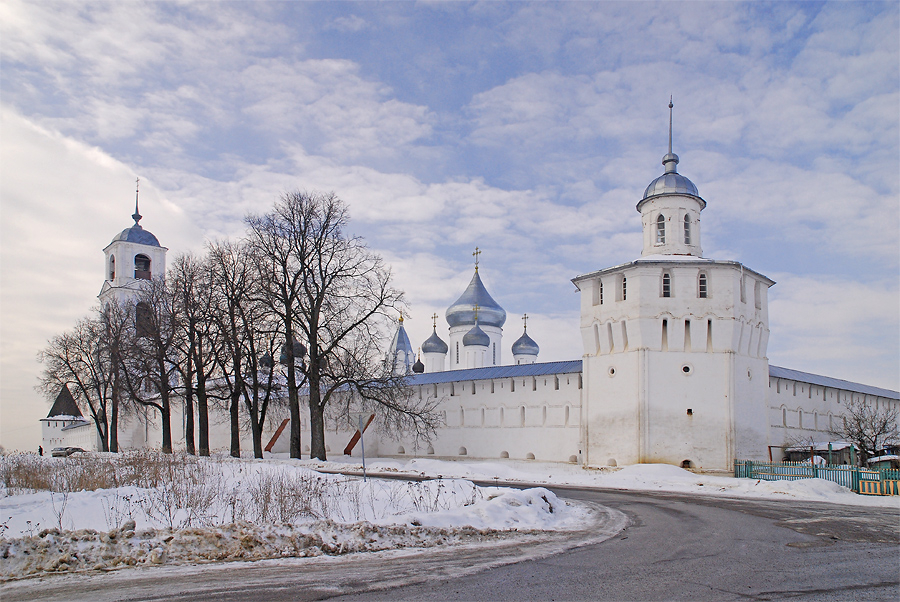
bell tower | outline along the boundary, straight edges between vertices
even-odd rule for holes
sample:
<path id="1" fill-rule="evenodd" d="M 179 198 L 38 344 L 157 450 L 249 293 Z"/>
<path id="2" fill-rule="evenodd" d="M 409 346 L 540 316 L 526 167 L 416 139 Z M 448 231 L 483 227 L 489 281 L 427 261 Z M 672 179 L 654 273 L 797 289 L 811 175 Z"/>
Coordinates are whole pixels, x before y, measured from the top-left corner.
<path id="1" fill-rule="evenodd" d="M 103 249 L 105 256 L 105 267 L 104 282 L 98 296 L 102 306 L 111 301 L 121 302 L 134 296 L 143 281 L 165 277 L 167 247 L 162 247 L 155 235 L 143 228 L 140 224 L 142 217 L 139 211 L 139 178 L 136 183 L 135 211 L 132 217 L 134 224 L 114 237 L 110 244 Z"/>

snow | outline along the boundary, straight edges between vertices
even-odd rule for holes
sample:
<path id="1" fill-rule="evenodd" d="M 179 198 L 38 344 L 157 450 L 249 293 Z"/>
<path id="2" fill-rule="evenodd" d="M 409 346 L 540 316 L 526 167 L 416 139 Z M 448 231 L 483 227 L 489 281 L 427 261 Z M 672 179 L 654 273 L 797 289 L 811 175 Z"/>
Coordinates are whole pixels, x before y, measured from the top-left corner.
<path id="1" fill-rule="evenodd" d="M 668 464 L 642 464 L 619 468 L 585 468 L 572 464 L 509 460 L 497 461 L 454 461 L 416 458 L 407 460 L 385 459 L 367 459 L 367 471 L 371 474 L 407 474 L 419 477 L 447 477 L 502 483 L 550 486 L 555 485 L 571 485 L 593 488 L 640 490 L 779 500 L 790 499 L 816 501 L 847 505 L 900 508 L 900 497 L 859 495 L 845 487 L 823 479 L 804 479 L 792 481 L 766 481 L 751 479 L 737 479 L 722 473 L 715 474 L 697 473 Z M 341 472 L 361 470 L 358 459 L 342 458 L 326 462 L 305 459 L 301 464 L 311 468 Z"/>
<path id="2" fill-rule="evenodd" d="M 561 501 L 555 494 L 541 487 L 522 490 L 499 487 L 480 487 L 467 480 L 451 478 L 418 482 L 371 479 L 317 473 L 292 461 L 200 460 L 197 466 L 203 478 L 186 489 L 183 483 L 169 488 L 123 487 L 64 493 L 41 491 L 0 497 L 0 580 L 57 572 L 112 569 L 138 565 L 312 556 L 473 542 L 515 531 L 578 530 L 597 520 L 590 507 Z M 49 462 L 65 462 L 65 459 L 45 459 Z"/>

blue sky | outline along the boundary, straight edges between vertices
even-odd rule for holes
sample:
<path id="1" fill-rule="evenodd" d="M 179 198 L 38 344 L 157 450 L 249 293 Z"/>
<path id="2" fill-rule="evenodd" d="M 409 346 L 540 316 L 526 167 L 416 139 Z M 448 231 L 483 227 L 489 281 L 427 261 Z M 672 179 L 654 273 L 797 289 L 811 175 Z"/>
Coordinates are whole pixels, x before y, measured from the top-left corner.
<path id="1" fill-rule="evenodd" d="M 0 3 L 0 166 L 0 445 L 34 449 L 48 404 L 33 390 L 40 368 L 34 356 L 50 337 L 69 328 L 95 304 L 103 277 L 103 247 L 132 220 L 134 177 L 141 176 L 143 224 L 174 254 L 200 249 L 209 238 L 241 235 L 245 213 L 265 211 L 283 190 L 332 190 L 351 205 L 352 229 L 387 259 L 411 304 L 407 329 L 415 346 L 428 337 L 432 312 L 442 314 L 471 278 L 471 251 L 480 246 L 483 278 L 491 293 L 508 311 L 504 355 L 521 330 L 520 315 L 529 313 L 529 332 L 542 347 L 541 360 L 574 359 L 581 355 L 574 276 L 634 259 L 641 251 L 640 219 L 634 207 L 648 183 L 662 172 L 661 157 L 666 151 L 669 95 L 675 96 L 674 136 L 680 171 L 695 183 L 708 205 L 702 216 L 704 256 L 740 261 L 778 281 L 770 291 L 771 363 L 894 389 L 900 388 L 898 257 L 900 169 L 898 3 L 501 3 L 277 3 Z"/>

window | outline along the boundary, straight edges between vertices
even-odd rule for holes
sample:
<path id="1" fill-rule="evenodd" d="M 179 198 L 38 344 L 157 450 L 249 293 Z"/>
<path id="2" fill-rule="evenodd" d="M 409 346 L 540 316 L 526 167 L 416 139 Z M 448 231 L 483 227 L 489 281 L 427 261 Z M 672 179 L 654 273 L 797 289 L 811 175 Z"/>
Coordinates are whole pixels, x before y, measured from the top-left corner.
<path id="1" fill-rule="evenodd" d="M 700 273 L 698 281 L 698 294 L 699 298 L 708 298 L 708 286 L 707 277 L 705 273 Z"/>
<path id="2" fill-rule="evenodd" d="M 496 343 L 492 343 L 492 365 L 497 365 L 497 364 Z"/>
<path id="3" fill-rule="evenodd" d="M 455 350 L 456 360 L 455 358 L 456 364 L 459 364 L 459 342 L 457 341 L 455 345 Z"/>
<path id="4" fill-rule="evenodd" d="M 684 245 L 691 245 L 691 224 L 690 217 L 687 213 L 684 217 Z"/>
<path id="5" fill-rule="evenodd" d="M 663 273 L 662 280 L 662 297 L 671 297 L 671 277 L 669 273 Z"/>
<path id="6" fill-rule="evenodd" d="M 665 244 L 665 217 L 661 214 L 659 214 L 656 221 L 656 244 L 659 245 Z"/>
<path id="7" fill-rule="evenodd" d="M 115 278 L 115 258 L 112 254 L 110 257 L 109 270 L 109 280 L 114 280 Z"/>
<path id="8" fill-rule="evenodd" d="M 627 280 L 623 275 L 622 280 L 622 299 L 623 301 L 627 300 Z"/>
<path id="9" fill-rule="evenodd" d="M 603 303 L 603 285 L 602 281 L 599 281 L 599 304 L 602 305 Z"/>
<path id="10" fill-rule="evenodd" d="M 754 286 L 754 301 L 756 309 L 761 309 L 762 305 L 762 297 L 761 282 L 757 281 Z"/>
<path id="11" fill-rule="evenodd" d="M 140 279 L 151 280 L 151 262 L 150 258 L 142 254 L 137 254 L 134 260 L 135 270 L 134 279 Z"/>

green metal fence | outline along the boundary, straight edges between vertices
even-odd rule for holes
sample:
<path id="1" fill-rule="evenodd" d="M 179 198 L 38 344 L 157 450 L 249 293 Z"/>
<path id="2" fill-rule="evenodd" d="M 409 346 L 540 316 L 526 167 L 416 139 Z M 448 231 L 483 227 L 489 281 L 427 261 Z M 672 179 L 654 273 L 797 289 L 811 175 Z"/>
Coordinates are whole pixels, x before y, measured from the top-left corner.
<path id="1" fill-rule="evenodd" d="M 747 478 L 771 481 L 780 480 L 794 480 L 810 478 L 822 478 L 842 485 L 857 493 L 880 495 L 900 495 L 900 470 L 885 470 L 875 471 L 854 466 L 838 465 L 818 465 L 796 462 L 771 462 L 740 460 L 734 460 L 734 474 L 736 478 Z"/>

